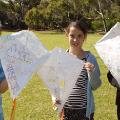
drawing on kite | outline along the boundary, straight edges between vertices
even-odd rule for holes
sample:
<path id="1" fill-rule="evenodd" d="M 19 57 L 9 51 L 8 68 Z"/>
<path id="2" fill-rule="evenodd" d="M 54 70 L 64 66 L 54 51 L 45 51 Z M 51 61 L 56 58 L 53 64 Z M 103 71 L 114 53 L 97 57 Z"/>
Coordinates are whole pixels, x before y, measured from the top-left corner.
<path id="1" fill-rule="evenodd" d="M 16 59 L 27 63 L 31 64 L 33 60 L 32 59 L 32 55 L 31 57 L 29 53 L 26 49 L 25 46 L 20 46 L 17 44 L 13 44 L 13 45 L 9 47 L 7 51 L 7 56 L 9 57 L 13 57 L 11 58 Z"/>
<path id="2" fill-rule="evenodd" d="M 14 95 L 19 87 L 19 85 L 17 83 L 15 72 L 12 64 L 7 64 L 7 66 L 6 70 L 7 68 L 6 73 L 8 76 L 7 75 L 8 79 L 6 79 L 10 82 L 8 82 L 11 90 L 13 94 Z"/>

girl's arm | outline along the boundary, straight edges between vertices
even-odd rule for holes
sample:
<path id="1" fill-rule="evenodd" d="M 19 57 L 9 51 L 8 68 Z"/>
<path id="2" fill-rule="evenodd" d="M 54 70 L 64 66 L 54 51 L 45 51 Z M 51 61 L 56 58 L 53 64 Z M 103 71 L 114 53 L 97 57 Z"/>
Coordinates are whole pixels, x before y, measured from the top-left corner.
<path id="1" fill-rule="evenodd" d="M 93 55 L 89 58 L 89 62 L 90 62 L 94 65 L 94 69 L 88 74 L 89 78 L 90 84 L 93 90 L 95 90 L 100 87 L 102 82 L 101 83 L 100 76 L 100 72 L 98 64 L 94 56 Z"/>
<path id="2" fill-rule="evenodd" d="M 7 79 L 6 81 L 5 75 L 1 64 L 1 60 L 0 62 L 0 92 L 1 94 L 5 92 L 8 88 Z"/>
<path id="3" fill-rule="evenodd" d="M 0 92 L 1 94 L 8 90 L 8 87 L 7 80 L 5 79 L 1 81 L 0 84 Z"/>

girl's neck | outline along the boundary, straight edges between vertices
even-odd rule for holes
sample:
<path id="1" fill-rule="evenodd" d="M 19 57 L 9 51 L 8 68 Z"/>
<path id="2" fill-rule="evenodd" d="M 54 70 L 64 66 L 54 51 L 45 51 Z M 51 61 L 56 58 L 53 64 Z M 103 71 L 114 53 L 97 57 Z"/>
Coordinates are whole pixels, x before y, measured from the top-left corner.
<path id="1" fill-rule="evenodd" d="M 70 46 L 69 51 L 69 53 L 81 59 L 85 57 L 86 52 L 82 49 L 76 48 L 71 48 Z"/>

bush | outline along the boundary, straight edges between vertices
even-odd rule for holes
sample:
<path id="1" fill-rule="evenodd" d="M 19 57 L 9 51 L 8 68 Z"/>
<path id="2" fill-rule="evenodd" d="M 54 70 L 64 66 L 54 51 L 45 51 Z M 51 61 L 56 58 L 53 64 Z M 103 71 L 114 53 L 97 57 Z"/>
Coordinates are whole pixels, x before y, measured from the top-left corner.
<path id="1" fill-rule="evenodd" d="M 37 8 L 33 8 L 27 12 L 25 16 L 25 22 L 28 26 L 29 28 L 36 29 L 42 29 L 44 26 L 44 18 L 42 14 L 41 14 Z"/>
<path id="2" fill-rule="evenodd" d="M 92 30 L 97 31 L 102 31 L 103 29 L 103 25 L 102 20 L 95 20 L 91 22 Z"/>

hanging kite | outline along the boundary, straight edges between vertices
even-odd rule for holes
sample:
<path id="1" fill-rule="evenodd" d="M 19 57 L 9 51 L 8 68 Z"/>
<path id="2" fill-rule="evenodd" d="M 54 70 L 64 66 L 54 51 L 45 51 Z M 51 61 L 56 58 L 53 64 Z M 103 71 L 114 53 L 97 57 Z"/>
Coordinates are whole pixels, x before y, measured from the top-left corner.
<path id="1" fill-rule="evenodd" d="M 65 103 L 65 102 L 69 96 L 71 92 L 82 69 L 84 64 L 83 61 L 79 60 L 79 59 L 74 57 L 62 49 L 58 48 L 57 48 L 52 51 L 50 56 L 47 60 L 39 69 L 38 73 L 49 89 L 50 90 L 53 97 L 59 99 L 61 101 L 61 105 L 58 106 L 58 110 L 60 113 L 62 109 Z M 72 70 L 71 68 L 72 65 Z"/>
<path id="2" fill-rule="evenodd" d="M 37 69 L 40 64 L 43 64 L 48 57 L 49 57 L 49 53 L 48 52 L 40 42 L 39 40 L 32 32 L 28 31 L 19 31 L 21 32 L 14 33 L 10 35 L 2 36 L 0 38 L 0 57 L 4 71 L 8 85 L 10 90 L 11 96 L 13 99 L 13 104 L 10 120 L 14 120 L 16 104 L 16 98 L 25 86 L 32 76 L 32 75 Z"/>
<path id="3" fill-rule="evenodd" d="M 3 67 L 8 84 L 11 94 L 12 98 L 15 99 L 24 87 L 33 74 L 36 70 L 39 64 L 42 64 L 48 56 L 48 52 L 43 46 L 40 42 L 39 40 L 32 32 L 28 31 L 22 31 L 9 35 L 0 37 L 0 57 Z M 7 41 L 8 42 L 3 42 L 3 41 Z M 46 53 L 46 57 L 45 55 Z"/>
<path id="4" fill-rule="evenodd" d="M 95 47 L 98 53 L 103 61 L 107 67 L 111 72 L 114 77 L 117 81 L 120 86 L 120 23 L 116 23 L 116 25 L 112 27 L 110 31 L 98 41 L 95 45 Z"/>

